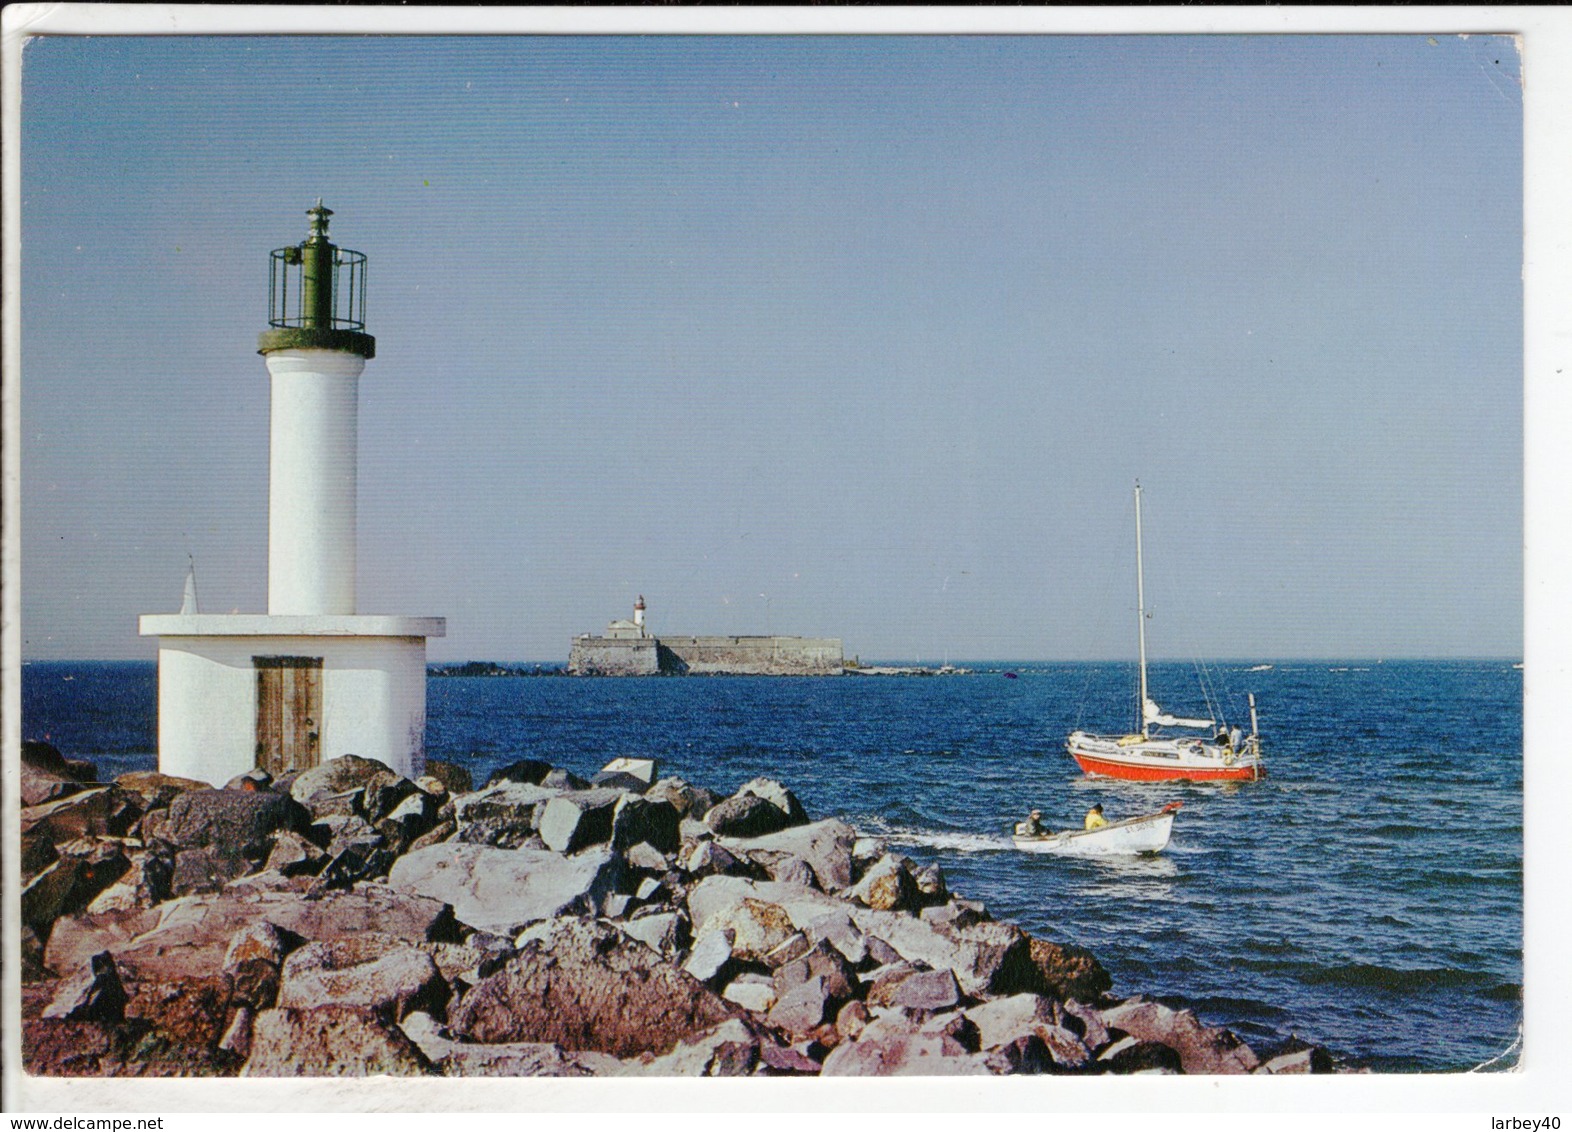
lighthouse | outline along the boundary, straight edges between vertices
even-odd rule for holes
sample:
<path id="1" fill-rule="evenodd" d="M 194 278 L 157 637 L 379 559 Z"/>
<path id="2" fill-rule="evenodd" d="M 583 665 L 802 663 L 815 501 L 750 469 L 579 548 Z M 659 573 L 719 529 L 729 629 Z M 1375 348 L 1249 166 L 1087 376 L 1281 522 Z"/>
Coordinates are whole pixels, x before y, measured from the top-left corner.
<path id="1" fill-rule="evenodd" d="M 268 571 L 268 613 L 275 615 L 355 614 L 358 383 L 367 361 L 374 356 L 374 339 L 363 331 L 365 256 L 334 246 L 328 239 L 329 211 L 319 201 L 308 213 L 311 230 L 302 244 L 273 251 L 270 275 L 270 327 L 258 341 L 270 375 L 271 406 Z M 297 277 L 298 315 L 291 317 L 289 281 Z"/>
<path id="2" fill-rule="evenodd" d="M 443 618 L 361 614 L 356 602 L 359 381 L 376 348 L 365 322 L 367 263 L 364 254 L 334 245 L 328 235 L 332 211 L 316 201 L 304 241 L 271 252 L 268 326 L 257 341 L 270 382 L 267 613 L 202 615 L 191 592 L 180 613 L 142 615 L 139 632 L 159 640 L 159 768 L 165 773 L 220 784 L 257 766 L 277 776 L 347 754 L 375 759 L 412 778 L 424 767 L 426 640 L 446 633 Z"/>

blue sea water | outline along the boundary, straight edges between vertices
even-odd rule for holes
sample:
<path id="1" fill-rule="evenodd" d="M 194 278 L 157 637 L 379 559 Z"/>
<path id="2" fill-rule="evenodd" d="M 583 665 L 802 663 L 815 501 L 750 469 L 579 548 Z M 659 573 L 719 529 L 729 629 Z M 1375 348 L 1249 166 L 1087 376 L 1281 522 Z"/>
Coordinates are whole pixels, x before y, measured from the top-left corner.
<path id="1" fill-rule="evenodd" d="M 1123 730 L 1133 713 L 1132 664 L 1024 664 L 972 666 L 971 674 L 940 677 L 586 679 L 576 678 L 436 678 L 429 681 L 428 756 L 466 764 L 480 782 L 493 768 L 527 755 L 588 774 L 616 755 L 657 757 L 662 771 L 726 793 L 759 774 L 786 781 L 814 818 L 835 815 L 943 868 L 951 887 L 1037 935 L 1087 946 L 1113 974 L 1115 993 L 1157 995 L 1237 1031 L 1259 1049 L 1293 1033 L 1375 1071 L 1454 1071 L 1514 1065 L 1522 1015 L 1522 672 L 1506 661 L 1294 663 L 1251 672 L 1246 664 L 1211 667 L 1232 722 L 1248 725 L 1243 693 L 1257 693 L 1269 776 L 1247 784 L 1128 784 L 1083 778 L 1062 748 L 1069 729 Z M 102 777 L 155 765 L 156 677 L 152 663 L 32 663 L 23 667 L 23 732 L 98 763 Z M 1175 801 L 1183 804 L 1164 856 L 1100 861 L 1017 854 L 1005 831 L 1035 805 L 1051 826 L 1076 825 L 1095 801 L 1116 819 Z M 1153 692 L 1168 708 L 1188 713 L 1191 667 L 1154 665 Z"/>

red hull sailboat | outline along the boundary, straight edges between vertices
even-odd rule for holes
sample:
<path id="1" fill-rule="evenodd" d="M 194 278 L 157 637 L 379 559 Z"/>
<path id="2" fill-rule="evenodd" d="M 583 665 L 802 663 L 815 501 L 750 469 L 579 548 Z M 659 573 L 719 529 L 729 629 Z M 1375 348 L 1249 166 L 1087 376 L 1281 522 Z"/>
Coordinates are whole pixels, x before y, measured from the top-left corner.
<path id="1" fill-rule="evenodd" d="M 1068 735 L 1065 748 L 1085 774 L 1131 781 L 1176 781 L 1257 780 L 1265 774 L 1254 695 L 1250 694 L 1251 731 L 1248 737 L 1213 720 L 1175 717 L 1165 712 L 1148 694 L 1141 526 L 1141 488 L 1137 482 L 1135 490 L 1140 675 L 1139 698 L 1140 732 L 1121 735 L 1099 735 L 1077 730 Z M 1201 735 L 1168 735 L 1166 729 L 1190 730 Z"/>

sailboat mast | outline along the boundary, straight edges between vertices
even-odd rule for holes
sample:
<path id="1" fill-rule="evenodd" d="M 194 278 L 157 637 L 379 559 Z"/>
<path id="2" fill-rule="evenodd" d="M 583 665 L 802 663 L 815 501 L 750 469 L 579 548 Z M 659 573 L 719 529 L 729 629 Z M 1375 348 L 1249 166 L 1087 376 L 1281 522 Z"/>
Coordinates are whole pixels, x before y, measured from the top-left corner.
<path id="1" fill-rule="evenodd" d="M 1142 555 L 1141 510 L 1141 488 L 1137 480 L 1134 491 L 1136 531 L 1137 565 L 1139 664 L 1140 670 L 1138 713 L 1139 728 L 1143 738 L 1149 737 L 1146 721 L 1146 704 L 1148 696 L 1147 662 L 1144 605 L 1144 571 Z"/>

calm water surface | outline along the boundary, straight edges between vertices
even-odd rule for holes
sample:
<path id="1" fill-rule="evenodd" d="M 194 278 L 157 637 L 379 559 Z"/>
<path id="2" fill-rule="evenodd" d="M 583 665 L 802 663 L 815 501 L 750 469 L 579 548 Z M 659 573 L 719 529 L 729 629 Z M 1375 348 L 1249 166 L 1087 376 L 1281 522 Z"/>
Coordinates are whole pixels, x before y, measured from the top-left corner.
<path id="1" fill-rule="evenodd" d="M 940 677 L 604 679 L 446 678 L 429 681 L 428 755 L 468 765 L 479 781 L 496 766 L 530 755 L 586 774 L 622 754 L 659 758 L 661 770 L 726 793 L 758 774 L 786 781 L 814 818 L 836 815 L 943 869 L 952 887 L 1033 933 L 1090 947 L 1114 976 L 1116 992 L 1165 996 L 1261 1045 L 1293 1032 L 1378 1071 L 1451 1071 L 1511 1067 L 1522 1014 L 1522 674 L 1509 661 L 1281 663 L 1264 672 L 1227 664 L 1210 670 L 1233 722 L 1248 726 L 1243 693 L 1257 693 L 1269 772 L 1263 782 L 1233 785 L 1136 785 L 1084 779 L 1061 747 L 1073 727 L 1122 730 L 1134 711 L 1132 664 L 976 665 L 970 675 Z M 152 663 L 33 663 L 23 666 L 24 733 L 98 762 L 102 776 L 155 765 L 156 677 Z M 1095 801 L 1115 818 L 1183 802 L 1169 850 L 1163 856 L 1102 862 L 1016 854 L 1004 833 L 1034 805 L 1052 826 L 1076 824 Z M 1190 666 L 1154 666 L 1153 696 L 1176 713 L 1198 710 Z"/>

